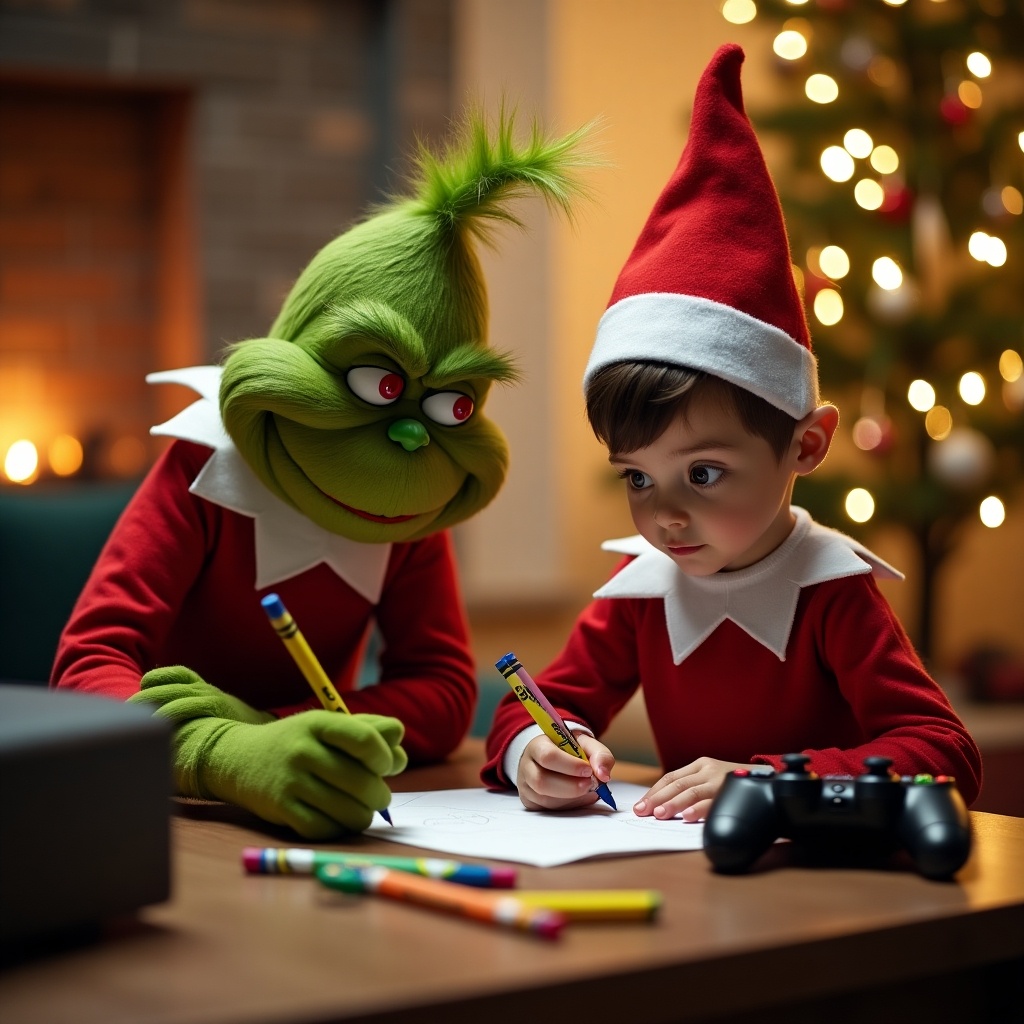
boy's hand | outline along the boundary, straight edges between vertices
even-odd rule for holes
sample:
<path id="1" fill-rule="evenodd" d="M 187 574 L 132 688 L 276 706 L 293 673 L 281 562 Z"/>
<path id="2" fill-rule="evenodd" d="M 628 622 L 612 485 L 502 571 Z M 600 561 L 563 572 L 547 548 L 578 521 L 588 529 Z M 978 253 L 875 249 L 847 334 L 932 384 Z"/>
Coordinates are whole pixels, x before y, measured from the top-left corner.
<path id="1" fill-rule="evenodd" d="M 529 810 L 561 810 L 591 805 L 600 798 L 595 791 L 598 782 L 609 782 L 616 759 L 609 749 L 588 734 L 576 732 L 575 738 L 590 760 L 589 764 L 559 748 L 546 736 L 538 736 L 528 744 L 518 767 L 517 783 L 522 805 Z"/>
<path id="2" fill-rule="evenodd" d="M 242 806 L 269 822 L 289 826 L 306 839 L 324 840 L 366 829 L 376 811 L 389 805 L 391 794 L 383 778 L 403 771 L 408 760 L 400 744 L 404 729 L 397 719 L 369 714 L 349 715 L 323 710 L 312 710 L 266 724 L 252 725 L 217 718 L 199 718 L 179 726 L 175 734 L 175 773 L 179 791 L 192 795 L 211 797 Z"/>
<path id="3" fill-rule="evenodd" d="M 665 775 L 634 805 L 634 812 L 639 816 L 653 816 L 659 819 L 670 819 L 680 814 L 685 821 L 698 821 L 706 818 L 714 797 L 721 788 L 727 775 L 737 768 L 756 769 L 764 766 L 725 762 L 707 757 L 702 757 L 687 765 Z"/>

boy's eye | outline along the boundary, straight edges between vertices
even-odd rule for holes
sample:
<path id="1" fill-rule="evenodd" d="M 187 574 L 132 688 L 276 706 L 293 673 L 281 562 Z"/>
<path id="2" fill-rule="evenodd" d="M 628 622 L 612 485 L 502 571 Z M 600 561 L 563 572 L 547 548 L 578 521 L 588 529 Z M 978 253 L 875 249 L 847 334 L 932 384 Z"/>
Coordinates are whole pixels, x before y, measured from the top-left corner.
<path id="1" fill-rule="evenodd" d="M 371 366 L 352 367 L 346 374 L 346 381 L 349 387 L 356 396 L 373 405 L 382 406 L 390 405 L 400 397 L 405 387 L 405 380 L 401 375 L 393 371 Z"/>
<path id="2" fill-rule="evenodd" d="M 689 477 L 692 484 L 703 487 L 709 486 L 717 482 L 725 471 L 721 468 L 704 465 L 699 465 L 693 467 L 690 471 Z"/>
<path id="3" fill-rule="evenodd" d="M 455 426 L 466 422 L 471 416 L 474 410 L 473 400 L 468 396 L 459 392 L 450 391 L 435 393 L 424 398 L 421 404 L 423 411 L 431 420 L 442 425 Z"/>
<path id="4" fill-rule="evenodd" d="M 642 490 L 651 485 L 651 481 L 648 475 L 640 471 L 632 470 L 634 471 L 628 471 L 625 475 L 631 489 L 638 490 Z"/>

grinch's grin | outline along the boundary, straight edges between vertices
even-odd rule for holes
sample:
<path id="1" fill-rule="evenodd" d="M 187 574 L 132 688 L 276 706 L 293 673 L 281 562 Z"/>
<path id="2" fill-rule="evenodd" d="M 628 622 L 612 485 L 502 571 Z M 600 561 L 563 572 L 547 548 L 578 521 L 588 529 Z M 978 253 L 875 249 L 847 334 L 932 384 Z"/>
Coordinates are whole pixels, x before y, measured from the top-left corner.
<path id="1" fill-rule="evenodd" d="M 402 523 L 416 518 L 416 514 L 393 516 L 388 516 L 375 514 L 352 507 L 329 495 L 322 491 L 334 504 L 361 518 L 378 523 Z"/>

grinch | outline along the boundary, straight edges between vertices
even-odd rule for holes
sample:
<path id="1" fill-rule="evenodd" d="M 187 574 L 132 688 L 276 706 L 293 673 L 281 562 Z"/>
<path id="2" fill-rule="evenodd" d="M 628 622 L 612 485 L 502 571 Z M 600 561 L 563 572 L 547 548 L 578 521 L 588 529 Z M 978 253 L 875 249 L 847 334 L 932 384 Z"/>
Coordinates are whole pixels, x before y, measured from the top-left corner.
<path id="1" fill-rule="evenodd" d="M 512 208 L 518 198 L 535 193 L 569 216 L 584 191 L 576 171 L 589 162 L 584 147 L 588 127 L 554 138 L 534 127 L 524 140 L 517 138 L 513 116 L 502 110 L 493 126 L 477 111 L 469 115 L 442 152 L 419 146 L 411 186 L 322 248 L 299 276 L 267 335 L 233 344 L 220 364 L 150 374 L 150 382 L 187 385 L 199 398 L 152 433 L 174 439 L 144 479 L 106 543 L 61 636 L 50 684 L 145 703 L 173 723 L 174 781 L 179 794 L 230 802 L 313 840 L 362 831 L 391 800 L 387 777 L 449 755 L 469 731 L 477 697 L 476 675 L 449 531 L 491 502 L 507 475 L 508 450 L 499 428 L 482 414 L 491 385 L 517 380 L 513 359 L 489 346 L 487 293 L 476 249 L 501 223 L 521 224 Z M 268 621 L 260 599 L 278 593 L 352 714 L 324 710 Z M 378 678 L 369 686 L 360 677 L 368 639 L 374 631 L 379 643 Z"/>

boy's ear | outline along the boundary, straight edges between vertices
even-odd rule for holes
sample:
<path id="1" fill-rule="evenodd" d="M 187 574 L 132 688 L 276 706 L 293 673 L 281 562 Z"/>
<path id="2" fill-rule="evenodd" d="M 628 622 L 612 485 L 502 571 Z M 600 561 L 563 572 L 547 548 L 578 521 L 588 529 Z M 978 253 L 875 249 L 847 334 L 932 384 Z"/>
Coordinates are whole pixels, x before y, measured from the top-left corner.
<path id="1" fill-rule="evenodd" d="M 799 475 L 807 475 L 819 466 L 827 454 L 839 421 L 839 413 L 835 406 L 826 404 L 818 407 L 797 423 L 794 432 L 795 462 L 794 471 Z"/>

